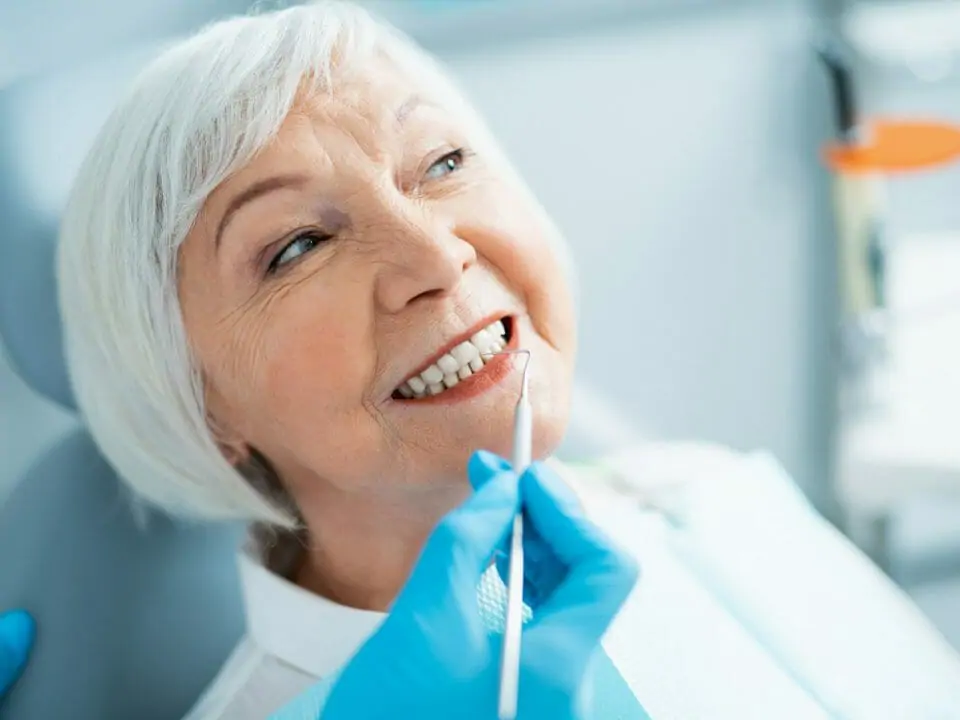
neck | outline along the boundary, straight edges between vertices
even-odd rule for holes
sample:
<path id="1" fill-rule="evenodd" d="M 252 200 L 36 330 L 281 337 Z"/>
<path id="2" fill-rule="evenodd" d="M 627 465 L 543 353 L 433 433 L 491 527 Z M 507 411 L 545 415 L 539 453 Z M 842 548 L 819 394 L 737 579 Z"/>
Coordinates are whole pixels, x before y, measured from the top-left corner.
<path id="1" fill-rule="evenodd" d="M 378 494 L 352 494 L 327 488 L 300 507 L 309 507 L 309 512 L 303 512 L 309 539 L 306 556 L 294 580 L 302 587 L 341 605 L 375 611 L 387 611 L 406 581 L 430 534 L 444 515 L 463 501 L 469 491 L 466 483 L 459 483 L 437 490 L 410 494 L 409 498 L 385 497 Z"/>

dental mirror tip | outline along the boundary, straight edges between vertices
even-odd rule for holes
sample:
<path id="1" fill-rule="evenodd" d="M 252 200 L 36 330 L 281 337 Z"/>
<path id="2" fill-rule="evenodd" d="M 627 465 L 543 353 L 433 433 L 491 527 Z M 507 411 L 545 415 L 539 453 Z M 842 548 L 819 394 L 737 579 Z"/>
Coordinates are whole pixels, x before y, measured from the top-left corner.
<path id="1" fill-rule="evenodd" d="M 481 357 L 488 358 L 500 355 L 525 355 L 525 360 L 522 372 L 521 387 L 521 398 L 525 398 L 528 392 L 528 373 L 532 357 L 531 351 L 527 349 L 518 349 L 514 350 L 506 350 L 490 353 L 484 353 Z"/>

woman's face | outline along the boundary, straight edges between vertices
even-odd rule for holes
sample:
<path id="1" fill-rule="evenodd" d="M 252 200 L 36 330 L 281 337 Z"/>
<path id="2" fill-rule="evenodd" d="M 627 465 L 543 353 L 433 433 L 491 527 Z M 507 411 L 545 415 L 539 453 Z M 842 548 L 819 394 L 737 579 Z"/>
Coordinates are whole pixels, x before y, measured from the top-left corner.
<path id="1" fill-rule="evenodd" d="M 481 447 L 509 456 L 513 412 L 520 386 L 523 356 L 483 357 L 504 347 L 531 350 L 530 395 L 535 414 L 534 454 L 541 457 L 553 451 L 565 429 L 576 342 L 571 299 L 554 247 L 559 240 L 540 210 L 478 146 L 462 121 L 422 88 L 385 64 L 378 72 L 340 83 L 332 95 L 302 101 L 284 123 L 276 139 L 247 166 L 222 184 L 208 199 L 181 252 L 180 294 L 187 331 L 205 378 L 208 408 L 219 442 L 230 459 L 239 462 L 254 448 L 268 459 L 302 508 L 323 490 L 404 499 L 431 489 L 462 488 L 469 453 Z"/>

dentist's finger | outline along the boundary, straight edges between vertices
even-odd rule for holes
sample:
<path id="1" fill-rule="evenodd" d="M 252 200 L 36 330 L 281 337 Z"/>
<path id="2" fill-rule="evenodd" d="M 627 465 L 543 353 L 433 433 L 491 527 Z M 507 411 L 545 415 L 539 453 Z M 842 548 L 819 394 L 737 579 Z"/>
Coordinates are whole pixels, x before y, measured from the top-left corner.
<path id="1" fill-rule="evenodd" d="M 21 674 L 30 654 L 34 642 L 36 629 L 34 620 L 29 614 L 21 610 L 16 610 L 0 614 L 0 699 L 8 691 Z"/>
<path id="2" fill-rule="evenodd" d="M 503 472 L 513 472 L 513 468 L 507 460 L 489 451 L 480 450 L 473 453 L 468 461 L 467 472 L 468 478 L 474 490 L 478 490 L 485 485 L 492 479 Z"/>
<path id="3" fill-rule="evenodd" d="M 524 556 L 524 602 L 532 608 L 537 608 L 547 595 L 552 593 L 566 573 L 566 568 L 545 544 L 536 528 L 528 522 L 525 527 L 523 540 Z M 472 455 L 468 464 L 468 478 L 475 489 L 482 487 L 491 479 L 504 472 L 513 472 L 513 468 L 508 461 L 493 453 L 481 450 Z M 506 581 L 509 575 L 509 551 L 510 540 L 507 536 L 494 553 L 497 570 L 502 580 Z"/>
<path id="4" fill-rule="evenodd" d="M 528 515 L 546 543 L 569 568 L 566 576 L 555 590 L 542 604 L 532 626 L 557 622 L 568 626 L 566 640 L 589 647 L 598 642 L 635 585 L 638 575 L 638 568 L 635 560 L 620 549 L 586 517 L 572 492 L 555 473 L 542 464 L 535 464 L 521 477 L 521 490 Z"/>
<path id="5" fill-rule="evenodd" d="M 595 555 L 603 549 L 612 548 L 611 542 L 599 528 L 587 518 L 578 498 L 560 476 L 544 463 L 534 462 L 521 476 L 520 483 L 523 506 L 533 526 L 545 542 L 564 564 L 571 567 Z"/>

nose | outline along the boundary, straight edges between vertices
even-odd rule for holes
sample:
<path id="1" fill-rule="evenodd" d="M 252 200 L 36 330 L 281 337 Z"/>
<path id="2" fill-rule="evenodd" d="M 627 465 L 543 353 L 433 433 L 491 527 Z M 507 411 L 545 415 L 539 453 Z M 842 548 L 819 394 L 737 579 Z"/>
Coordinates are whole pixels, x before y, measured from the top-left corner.
<path id="1" fill-rule="evenodd" d="M 461 282 L 464 274 L 477 260 L 476 248 L 461 238 L 449 227 L 422 217 L 408 218 L 392 223 L 387 231 L 388 237 L 382 245 L 384 260 L 377 280 L 376 291 L 378 304 L 389 313 L 399 312 L 412 303 L 422 299 L 447 297 L 455 293 Z"/>

